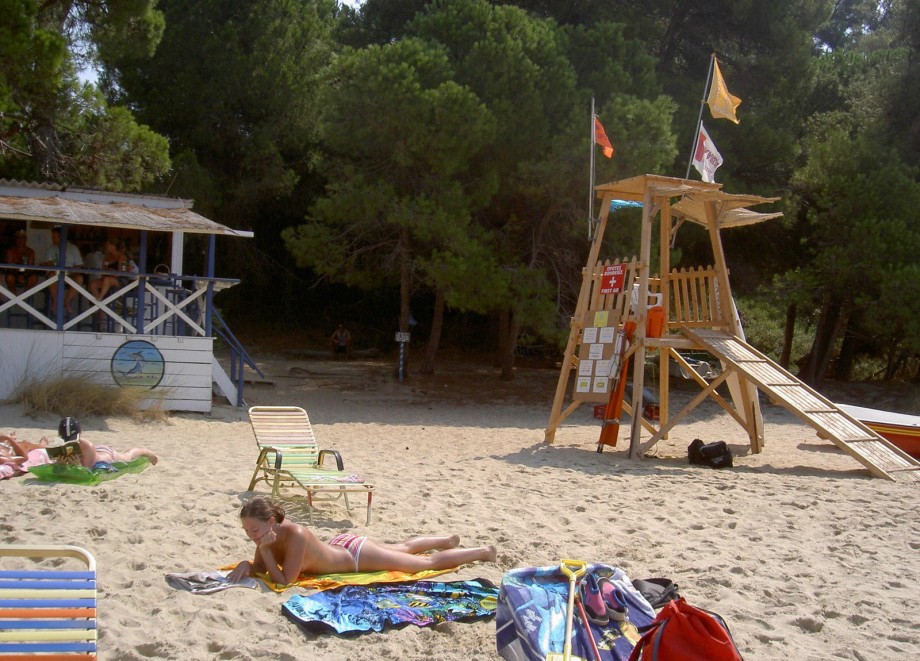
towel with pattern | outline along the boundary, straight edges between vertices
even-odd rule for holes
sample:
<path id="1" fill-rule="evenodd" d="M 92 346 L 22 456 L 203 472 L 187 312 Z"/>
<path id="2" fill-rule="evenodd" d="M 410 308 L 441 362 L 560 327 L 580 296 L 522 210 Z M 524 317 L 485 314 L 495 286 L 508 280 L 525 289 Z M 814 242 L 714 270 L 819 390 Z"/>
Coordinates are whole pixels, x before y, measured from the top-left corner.
<path id="1" fill-rule="evenodd" d="M 354 585 L 307 595 L 293 595 L 282 607 L 283 614 L 299 625 L 312 632 L 326 631 L 330 628 L 340 634 L 356 632 L 381 631 L 387 626 L 408 625 L 427 626 L 444 622 L 494 617 L 499 589 L 488 580 L 479 578 L 465 581 L 445 582 L 424 581 L 370 586 Z"/>
<path id="2" fill-rule="evenodd" d="M 395 583 L 422 580 L 432 578 L 446 573 L 455 572 L 458 568 L 439 570 L 424 570 L 412 573 L 393 570 L 370 572 L 323 574 L 324 575 L 301 575 L 292 583 L 288 585 L 281 585 L 273 582 L 267 574 L 257 573 L 257 577 L 263 580 L 270 589 L 276 592 L 282 592 L 293 587 L 298 587 L 322 590 L 327 590 L 350 585 L 368 585 L 378 583 Z M 221 570 L 231 570 L 235 568 L 237 564 L 221 567 Z"/>

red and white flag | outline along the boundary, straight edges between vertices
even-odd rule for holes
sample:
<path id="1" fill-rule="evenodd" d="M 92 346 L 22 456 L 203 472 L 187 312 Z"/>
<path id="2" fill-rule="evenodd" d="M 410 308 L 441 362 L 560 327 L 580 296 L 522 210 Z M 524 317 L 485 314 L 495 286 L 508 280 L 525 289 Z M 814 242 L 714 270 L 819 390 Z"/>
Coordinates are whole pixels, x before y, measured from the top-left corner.
<path id="1" fill-rule="evenodd" d="M 692 164 L 699 172 L 704 182 L 713 183 L 715 171 L 723 164 L 723 159 L 711 139 L 708 133 L 701 122 L 700 124 L 696 144 L 692 160 Z"/>

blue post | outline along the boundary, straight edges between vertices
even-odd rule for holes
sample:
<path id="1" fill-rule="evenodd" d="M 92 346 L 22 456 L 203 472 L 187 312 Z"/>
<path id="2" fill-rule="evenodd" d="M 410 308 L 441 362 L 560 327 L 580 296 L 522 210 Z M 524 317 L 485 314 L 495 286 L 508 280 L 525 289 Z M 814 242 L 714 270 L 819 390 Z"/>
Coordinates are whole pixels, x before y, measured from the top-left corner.
<path id="1" fill-rule="evenodd" d="M 207 285 L 205 319 L 205 335 L 210 337 L 212 333 L 212 325 L 213 289 L 214 284 L 213 281 L 215 269 L 216 235 L 210 234 L 208 240 L 207 270 L 206 274 L 209 280 Z"/>
<path id="2" fill-rule="evenodd" d="M 144 330 L 145 291 L 146 283 L 146 278 L 142 275 L 147 273 L 147 248 L 148 234 L 146 230 L 141 230 L 139 238 L 138 259 L 137 265 L 141 275 L 138 280 L 136 297 L 137 303 L 135 324 L 137 333 L 142 334 Z"/>
<path id="3" fill-rule="evenodd" d="M 57 282 L 55 286 L 57 288 L 55 317 L 56 319 L 56 330 L 63 331 L 64 315 L 64 302 L 66 295 L 65 273 L 62 269 L 57 272 Z M 57 267 L 64 268 L 66 264 L 67 229 L 66 225 L 60 225 L 60 239 L 58 248 Z"/>

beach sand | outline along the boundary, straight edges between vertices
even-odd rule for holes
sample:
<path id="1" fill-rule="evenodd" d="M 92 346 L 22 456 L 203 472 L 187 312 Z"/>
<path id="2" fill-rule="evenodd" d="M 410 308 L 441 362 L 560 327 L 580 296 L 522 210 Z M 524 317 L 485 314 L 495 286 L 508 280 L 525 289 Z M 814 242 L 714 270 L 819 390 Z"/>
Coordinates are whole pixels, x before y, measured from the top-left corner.
<path id="1" fill-rule="evenodd" d="M 247 404 L 300 405 L 308 409 L 321 446 L 342 452 L 346 469 L 366 474 L 376 485 L 373 524 L 364 527 L 363 502 L 350 518 L 341 504 L 322 504 L 316 512 L 314 530 L 322 540 L 346 530 L 393 542 L 417 534 L 458 533 L 464 545 L 497 544 L 498 562 L 466 566 L 437 580 L 483 577 L 499 584 L 504 572 L 516 567 L 555 565 L 564 557 L 618 565 L 632 578 L 671 577 L 689 602 L 724 616 L 746 661 L 773 659 L 920 659 L 920 522 L 917 487 L 878 479 L 781 408 L 765 404 L 766 445 L 763 453 L 751 456 L 743 431 L 713 403 L 702 406 L 659 447 L 655 459 L 629 460 L 622 436 L 618 448 L 595 453 L 599 427 L 587 405 L 579 408 L 562 425 L 552 446 L 543 442 L 558 372 L 548 369 L 520 368 L 513 383 L 502 382 L 491 365 L 451 362 L 429 377 L 414 374 L 404 385 L 392 379 L 392 364 L 382 361 L 292 360 L 272 354 L 258 359 L 268 381 L 247 388 Z M 253 548 L 238 525 L 237 512 L 243 502 L 257 452 L 245 410 L 217 403 L 211 415 L 175 414 L 162 423 L 99 417 L 81 420 L 86 438 L 121 449 L 143 444 L 160 454 L 159 465 L 94 487 L 39 483 L 25 476 L 1 482 L 0 544 L 74 544 L 90 550 L 98 560 L 101 659 L 444 659 L 450 661 L 495 658 L 495 620 L 406 628 L 351 637 L 306 633 L 282 616 L 281 605 L 293 593 L 238 589 L 200 596 L 169 587 L 166 573 L 211 570 L 252 556 Z M 734 468 L 720 471 L 687 465 L 686 447 L 695 438 L 727 441 L 735 456 Z M 0 407 L 0 428 L 32 441 L 57 429 L 57 416 L 27 417 L 10 404 Z M 307 522 L 301 500 L 285 499 L 294 520 Z M 696 392 L 676 384 L 672 411 Z"/>

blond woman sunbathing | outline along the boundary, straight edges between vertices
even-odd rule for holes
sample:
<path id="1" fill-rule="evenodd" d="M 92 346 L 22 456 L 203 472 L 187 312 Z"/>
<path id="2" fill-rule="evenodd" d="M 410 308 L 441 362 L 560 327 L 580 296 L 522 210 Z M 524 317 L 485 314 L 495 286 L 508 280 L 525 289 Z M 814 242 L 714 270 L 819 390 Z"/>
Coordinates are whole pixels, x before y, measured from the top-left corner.
<path id="1" fill-rule="evenodd" d="M 477 561 L 495 561 L 497 551 L 493 545 L 461 550 L 458 536 L 414 537 L 397 544 L 387 544 L 347 533 L 341 534 L 324 544 L 305 527 L 285 519 L 284 508 L 265 497 L 257 496 L 244 504 L 240 511 L 242 526 L 247 535 L 257 546 L 253 561 L 243 561 L 229 574 L 229 581 L 236 581 L 255 573 L 267 573 L 273 582 L 287 586 L 304 573 L 311 575 L 394 570 L 412 572 L 434 569 L 446 569 Z M 427 551 L 437 551 L 429 555 L 415 555 Z"/>

